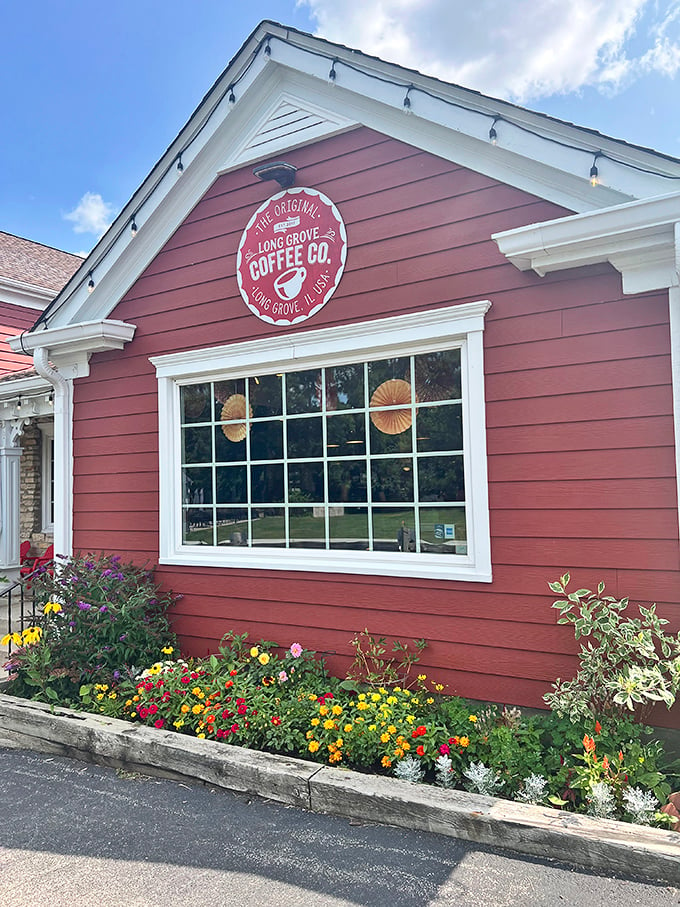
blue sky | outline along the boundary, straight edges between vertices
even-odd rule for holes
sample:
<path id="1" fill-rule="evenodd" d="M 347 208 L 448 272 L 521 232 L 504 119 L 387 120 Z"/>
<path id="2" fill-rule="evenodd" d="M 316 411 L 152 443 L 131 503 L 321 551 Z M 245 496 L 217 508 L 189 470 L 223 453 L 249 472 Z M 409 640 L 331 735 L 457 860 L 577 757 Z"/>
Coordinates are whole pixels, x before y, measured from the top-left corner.
<path id="1" fill-rule="evenodd" d="M 516 103 L 680 157 L 680 0 L 475 0 L 380 0 L 249 0 L 117 0 L 112 4 L 91 0 L 3 0 L 2 13 L 3 140 L 0 146 L 0 229 L 73 252 L 88 251 L 164 151 L 225 66 L 260 20 L 269 18 Z"/>

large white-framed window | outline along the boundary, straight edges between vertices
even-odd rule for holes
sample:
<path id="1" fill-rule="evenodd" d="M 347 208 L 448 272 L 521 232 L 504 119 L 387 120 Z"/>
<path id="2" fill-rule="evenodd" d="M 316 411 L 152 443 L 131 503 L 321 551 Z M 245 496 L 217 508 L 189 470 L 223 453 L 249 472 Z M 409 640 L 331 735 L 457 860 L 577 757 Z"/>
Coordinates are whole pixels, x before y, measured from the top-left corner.
<path id="1" fill-rule="evenodd" d="M 491 303 L 482 301 L 424 312 L 155 357 L 159 393 L 160 563 L 491 581 L 486 455 L 483 353 L 484 317 Z"/>

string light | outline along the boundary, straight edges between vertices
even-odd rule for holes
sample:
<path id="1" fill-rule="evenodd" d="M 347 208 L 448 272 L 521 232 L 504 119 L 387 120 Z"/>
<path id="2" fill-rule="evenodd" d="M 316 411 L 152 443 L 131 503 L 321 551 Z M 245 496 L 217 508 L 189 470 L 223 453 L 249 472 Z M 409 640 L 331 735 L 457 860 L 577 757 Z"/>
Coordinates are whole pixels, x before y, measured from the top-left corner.
<path id="1" fill-rule="evenodd" d="M 599 173 L 598 168 L 596 164 L 598 158 L 604 156 L 599 151 L 595 153 L 592 165 L 590 169 L 590 174 L 589 174 L 591 186 L 596 187 L 600 182 L 599 177 Z"/>
<path id="2" fill-rule="evenodd" d="M 492 145 L 497 145 L 498 137 L 496 129 L 495 130 L 496 123 L 500 122 L 502 118 L 498 116 L 495 117 L 489 130 L 489 139 Z"/>
<path id="3" fill-rule="evenodd" d="M 137 235 L 138 229 L 136 222 L 136 217 L 134 214 L 131 219 L 131 223 L 130 228 L 131 234 L 133 237 Z"/>
<path id="4" fill-rule="evenodd" d="M 19 395 L 16 406 L 17 411 L 20 411 L 22 407 L 22 400 L 20 396 Z"/>
<path id="5" fill-rule="evenodd" d="M 404 113 L 412 113 L 410 96 L 411 91 L 416 91 L 442 104 L 487 118 L 492 118 L 480 110 L 452 100 L 432 91 L 370 72 L 348 60 L 341 60 L 328 54 L 305 47 L 297 47 L 301 52 L 332 62 L 328 77 L 329 84 L 335 84 L 337 77 L 336 67 L 339 63 L 366 78 L 406 89 L 403 105 Z M 287 38 L 268 34 L 263 37 L 238 76 L 219 96 L 204 118 L 186 139 L 183 151 L 185 152 L 201 134 L 226 95 L 230 104 L 236 104 L 235 88 L 247 75 L 261 52 L 267 58 L 271 57 L 271 40 L 277 40 L 295 47 L 295 43 Z M 520 131 L 541 139 L 546 142 L 574 151 L 592 154 L 590 150 L 544 134 L 513 120 L 495 115 L 489 130 L 489 141 L 495 145 L 498 139 L 496 125 L 500 120 Z M 590 182 L 596 187 L 599 183 L 599 173 L 596 162 L 601 156 L 621 167 L 658 178 L 677 181 L 680 176 L 641 166 L 614 157 L 599 150 L 595 155 L 590 172 Z M 153 184 L 149 185 L 144 195 L 138 202 L 137 214 L 153 195 L 175 162 L 178 174 L 183 173 L 182 152 L 157 176 Z M 57 302 L 61 305 L 61 293 L 42 312 L 31 330 L 45 324 L 54 310 Z M 94 262 L 94 268 L 98 267 L 108 256 L 116 241 L 128 227 L 125 223 L 120 226 L 112 244 Z M 92 292 L 94 288 L 93 271 L 88 271 L 88 291 Z M 129 227 L 134 236 L 135 217 Z"/>

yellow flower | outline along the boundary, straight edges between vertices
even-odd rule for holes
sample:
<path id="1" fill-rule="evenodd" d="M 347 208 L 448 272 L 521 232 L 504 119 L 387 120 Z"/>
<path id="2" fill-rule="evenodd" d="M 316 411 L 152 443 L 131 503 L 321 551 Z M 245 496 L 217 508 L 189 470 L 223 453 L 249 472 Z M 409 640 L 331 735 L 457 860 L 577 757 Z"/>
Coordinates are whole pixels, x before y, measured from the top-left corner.
<path id="1" fill-rule="evenodd" d="M 324 729 L 329 730 L 334 728 L 335 726 L 335 722 L 331 719 L 327 719 L 323 724 Z"/>
<path id="2" fill-rule="evenodd" d="M 406 721 L 411 724 L 416 720 L 414 715 L 407 715 L 406 717 Z"/>
<path id="3" fill-rule="evenodd" d="M 403 735 L 399 735 L 396 739 L 397 744 L 400 745 L 405 741 L 405 737 Z"/>
<path id="4" fill-rule="evenodd" d="M 269 663 L 270 659 L 269 653 L 263 652 L 258 656 L 258 660 L 261 665 L 265 666 Z"/>
<path id="5" fill-rule="evenodd" d="M 184 721 L 183 719 L 179 719 L 174 722 L 173 723 L 174 726 L 179 729 L 180 728 L 184 725 Z"/>
<path id="6" fill-rule="evenodd" d="M 360 701 L 364 701 L 366 698 L 366 694 L 364 693 L 362 693 L 358 695 L 358 700 Z"/>
<path id="7" fill-rule="evenodd" d="M 383 695 L 387 695 L 388 691 L 383 687 L 381 687 L 377 690 Z"/>
<path id="8" fill-rule="evenodd" d="M 336 747 L 341 747 L 344 745 L 344 741 L 343 738 L 339 737 L 335 742 Z"/>
<path id="9" fill-rule="evenodd" d="M 149 670 L 149 674 L 154 675 L 158 674 L 162 669 L 162 664 L 160 663 L 155 663 Z"/>
<path id="10" fill-rule="evenodd" d="M 205 739 L 205 733 L 201 732 L 203 733 L 197 733 L 197 738 L 201 739 Z"/>
<path id="11" fill-rule="evenodd" d="M 24 644 L 31 645 L 40 641 L 42 634 L 42 630 L 40 627 L 32 626 L 25 629 L 22 633 L 22 640 Z"/>
<path id="12" fill-rule="evenodd" d="M 479 720 L 478 719 L 476 715 L 470 715 L 469 717 L 469 721 L 473 723 L 475 723 Z"/>
<path id="13" fill-rule="evenodd" d="M 313 731 L 310 730 L 306 732 L 306 739 L 309 739 L 307 740 L 313 739 Z"/>
<path id="14" fill-rule="evenodd" d="M 329 762 L 332 763 L 336 763 L 342 760 L 342 753 L 338 751 L 334 751 L 329 757 Z"/>
<path id="15" fill-rule="evenodd" d="M 110 699 L 114 699 L 114 701 L 117 697 L 117 693 L 115 691 L 111 691 L 108 695 L 109 700 Z"/>
<path id="16" fill-rule="evenodd" d="M 97 700 L 99 701 L 103 699 L 104 698 L 104 694 L 102 693 L 98 693 L 96 697 Z"/>
<path id="17" fill-rule="evenodd" d="M 383 733 L 380 737 L 381 742 L 384 743 L 388 743 L 390 739 L 390 735 L 386 733 Z"/>
<path id="18" fill-rule="evenodd" d="M 417 678 L 419 682 L 420 681 L 424 681 L 427 679 L 427 675 L 425 674 L 419 674 Z"/>
<path id="19" fill-rule="evenodd" d="M 429 697 L 426 699 L 426 703 L 429 705 L 433 704 L 435 700 L 431 697 Z"/>
<path id="20" fill-rule="evenodd" d="M 394 751 L 394 755 L 400 758 L 404 756 L 404 751 L 401 747 L 397 747 Z"/>
<path id="21" fill-rule="evenodd" d="M 182 713 L 186 713 L 190 711 L 190 707 L 185 703 L 183 704 L 182 705 L 180 710 Z"/>
<path id="22" fill-rule="evenodd" d="M 396 734 L 397 730 L 396 726 L 392 724 L 387 727 L 387 732 L 390 734 Z"/>
<path id="23" fill-rule="evenodd" d="M 199 703 L 200 704 L 195 704 L 192 708 L 192 712 L 197 715 L 201 713 L 204 709 L 203 705 Z"/>
<path id="24" fill-rule="evenodd" d="M 310 723 L 311 723 L 312 726 L 318 726 L 320 723 L 320 719 L 316 717 L 314 718 L 312 718 Z"/>
<path id="25" fill-rule="evenodd" d="M 169 655 L 173 654 L 174 650 L 173 646 L 162 647 L 161 652 L 164 654 Z"/>
<path id="26" fill-rule="evenodd" d="M 383 767 L 387 768 L 391 767 L 392 763 L 391 759 L 387 756 L 384 756 L 381 761 L 381 763 Z"/>
<path id="27" fill-rule="evenodd" d="M 130 707 L 132 704 L 132 700 L 128 699 L 125 703 L 125 707 Z"/>
<path id="28" fill-rule="evenodd" d="M 249 653 L 252 658 L 256 658 L 259 654 L 259 648 L 255 646 L 254 646 L 250 649 L 250 653 Z"/>
<path id="29" fill-rule="evenodd" d="M 371 696 L 371 700 L 374 702 L 379 702 L 381 698 L 380 694 L 376 692 L 374 692 Z"/>
<path id="30" fill-rule="evenodd" d="M 368 730 L 372 732 L 376 731 L 377 727 L 376 724 L 372 724 L 368 726 Z"/>
<path id="31" fill-rule="evenodd" d="M 341 715 L 343 710 L 341 706 L 337 704 L 335 704 L 334 706 L 333 704 L 331 711 L 333 715 L 337 716 Z"/>
<path id="32" fill-rule="evenodd" d="M 45 614 L 54 613 L 58 613 L 62 611 L 62 605 L 56 602 L 48 601 L 44 607 L 43 611 Z"/>
<path id="33" fill-rule="evenodd" d="M 398 701 L 397 697 L 393 696 L 389 696 L 386 701 L 389 705 L 393 705 L 398 703 Z"/>
<path id="34" fill-rule="evenodd" d="M 10 641 L 18 645 L 22 645 L 22 639 L 21 635 L 17 632 L 12 632 L 14 633 L 9 633 L 2 637 L 0 641 L 0 645 L 4 646 L 8 645 Z"/>
<path id="35" fill-rule="evenodd" d="M 312 753 L 313 753 L 317 752 L 320 746 L 319 742 L 314 740 L 311 740 L 308 746 L 308 750 Z"/>
<path id="36" fill-rule="evenodd" d="M 319 714 L 322 716 L 325 716 L 329 714 L 329 709 L 326 705 L 322 705 L 319 710 Z"/>
<path id="37" fill-rule="evenodd" d="M 459 742 L 462 747 L 467 747 L 469 744 L 469 738 L 466 736 L 461 736 Z"/>
<path id="38" fill-rule="evenodd" d="M 195 687 L 191 689 L 191 693 L 195 696 L 199 696 L 202 692 L 200 687 Z"/>
<path id="39" fill-rule="evenodd" d="M 410 748 L 410 744 L 408 741 L 404 741 L 401 745 L 403 750 L 407 752 Z"/>
<path id="40" fill-rule="evenodd" d="M 348 724 L 345 724 L 343 729 L 345 733 L 350 733 L 353 727 L 354 726 L 350 723 L 346 723 Z"/>
<path id="41" fill-rule="evenodd" d="M 439 692 L 443 691 L 444 687 L 444 685 L 440 683 L 436 683 L 438 684 L 434 684 L 434 686 L 435 690 Z"/>
<path id="42" fill-rule="evenodd" d="M 370 707 L 369 706 L 365 701 L 361 701 L 357 703 L 357 709 L 361 711 L 366 710 Z"/>

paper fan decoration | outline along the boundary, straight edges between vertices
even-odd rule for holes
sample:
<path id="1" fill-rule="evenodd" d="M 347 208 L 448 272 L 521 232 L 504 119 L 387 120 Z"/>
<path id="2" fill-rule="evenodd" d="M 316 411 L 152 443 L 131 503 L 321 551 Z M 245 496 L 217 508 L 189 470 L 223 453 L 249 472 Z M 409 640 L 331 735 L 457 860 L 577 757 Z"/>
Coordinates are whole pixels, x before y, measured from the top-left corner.
<path id="1" fill-rule="evenodd" d="M 227 439 L 233 442 L 239 442 L 245 439 L 247 432 L 247 426 L 245 421 L 235 422 L 233 420 L 241 419 L 245 420 L 246 416 L 246 399 L 244 395 L 240 394 L 233 394 L 226 401 L 223 406 L 221 413 L 221 421 L 231 421 L 231 424 L 223 425 L 222 430 Z M 250 419 L 253 414 L 252 407 L 248 407 Z"/>
<path id="2" fill-rule="evenodd" d="M 375 391 L 370 400 L 370 407 L 385 407 L 411 403 L 411 388 L 410 383 L 402 379 L 389 379 L 381 384 Z M 408 409 L 397 409 L 382 411 L 371 411 L 370 416 L 372 422 L 378 430 L 385 434 L 394 435 L 400 434 L 409 428 L 412 423 L 412 410 Z"/>

